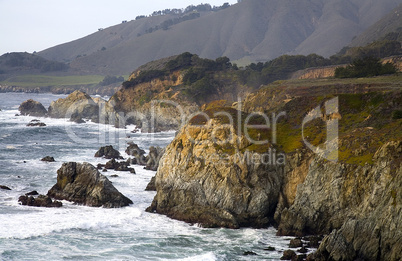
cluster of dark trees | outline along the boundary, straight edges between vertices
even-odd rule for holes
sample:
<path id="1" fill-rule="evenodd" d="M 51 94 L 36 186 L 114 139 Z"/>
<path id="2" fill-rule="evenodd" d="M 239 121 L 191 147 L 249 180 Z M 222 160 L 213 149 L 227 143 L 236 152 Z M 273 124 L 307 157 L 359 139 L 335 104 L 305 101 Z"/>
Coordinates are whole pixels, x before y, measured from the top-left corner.
<path id="1" fill-rule="evenodd" d="M 190 14 L 178 17 L 172 18 L 174 19 L 169 19 L 163 22 L 159 25 L 146 29 L 145 33 L 151 33 L 160 29 L 166 30 L 170 27 L 176 24 L 186 21 L 195 19 L 200 17 L 200 14 L 198 13 L 192 13 Z"/>
<path id="2" fill-rule="evenodd" d="M 366 58 L 354 60 L 351 64 L 345 67 L 340 67 L 336 68 L 335 73 L 335 78 L 350 78 L 367 77 L 371 77 L 380 75 L 393 74 L 397 72 L 396 67 L 392 63 L 388 63 L 382 64 L 380 58 L 372 57 L 364 57 Z"/>
<path id="3" fill-rule="evenodd" d="M 34 54 L 24 53 L 12 52 L 14 53 L 7 53 L 1 56 L 0 61 L 0 65 L 1 65 L 7 68 L 15 68 L 20 67 L 25 69 L 29 69 L 38 70 L 43 73 L 47 72 L 67 70 L 69 67 L 67 64 L 59 62 L 54 61 L 50 61 L 43 58 Z M 3 70 L 6 71 L 8 70 Z"/>
<path id="4" fill-rule="evenodd" d="M 122 83 L 124 81 L 124 77 L 120 76 L 119 77 L 115 76 L 113 76 L 107 75 L 99 84 L 99 85 L 104 86 L 105 86 L 116 83 Z"/>
<path id="5" fill-rule="evenodd" d="M 396 34 L 391 33 L 382 39 L 363 47 L 349 48 L 345 48 L 337 54 L 329 58 L 325 58 L 316 54 L 305 55 L 284 55 L 267 62 L 252 63 L 244 68 L 239 69 L 236 64 L 231 64 L 230 60 L 226 57 L 221 57 L 214 60 L 201 58 L 196 55 L 187 52 L 180 55 L 166 63 L 162 70 L 147 70 L 143 71 L 135 78 L 123 83 L 123 88 L 129 88 L 143 82 L 146 82 L 156 78 L 162 79 L 173 71 L 181 69 L 188 69 L 183 78 L 183 83 L 188 86 L 187 90 L 188 94 L 195 96 L 201 96 L 213 93 L 217 90 L 216 86 L 220 84 L 215 81 L 213 76 L 214 72 L 231 70 L 238 78 L 242 84 L 257 88 L 261 85 L 268 84 L 277 80 L 288 79 L 292 73 L 306 68 L 345 64 L 350 64 L 349 66 L 337 68 L 335 77 L 345 78 L 346 77 L 365 77 L 395 73 L 396 69 L 394 65 L 390 63 L 382 65 L 379 59 L 389 56 L 402 54 L 399 39 L 402 33 Z"/>
<path id="6" fill-rule="evenodd" d="M 189 69 L 183 77 L 183 82 L 187 85 L 192 85 L 198 81 L 203 80 L 203 82 L 209 81 L 212 73 L 218 71 L 226 70 L 232 68 L 229 58 L 225 57 L 221 57 L 214 60 L 201 58 L 197 55 L 186 52 L 164 64 L 163 69 L 157 70 L 145 70 L 140 72 L 138 76 L 127 81 L 123 83 L 123 88 L 129 88 L 141 83 L 150 81 L 157 78 L 162 79 L 167 76 L 172 72 L 178 70 L 185 69 Z"/>
<path id="7" fill-rule="evenodd" d="M 156 11 L 155 11 L 149 16 L 155 16 L 168 15 L 172 14 L 173 15 L 181 15 L 190 13 L 195 12 L 200 12 L 217 11 L 225 9 L 231 6 L 230 5 L 229 3 L 225 3 L 221 6 L 213 6 L 213 7 L 209 4 L 190 5 L 188 6 L 184 9 L 168 9 Z M 145 18 L 148 16 L 142 15 L 136 17 L 136 20 L 143 19 L 141 18 Z"/>

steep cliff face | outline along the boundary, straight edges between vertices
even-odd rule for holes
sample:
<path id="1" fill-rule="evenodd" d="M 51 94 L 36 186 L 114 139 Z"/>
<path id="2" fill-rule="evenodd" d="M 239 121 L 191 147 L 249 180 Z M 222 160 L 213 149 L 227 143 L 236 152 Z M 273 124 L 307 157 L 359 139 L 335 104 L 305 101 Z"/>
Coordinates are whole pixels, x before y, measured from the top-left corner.
<path id="1" fill-rule="evenodd" d="M 339 212 L 336 216 L 342 223 L 341 227 L 337 226 L 323 241 L 315 255 L 318 260 L 354 260 L 360 258 L 366 260 L 402 260 L 402 254 L 402 209 L 402 141 L 386 143 L 374 156 L 375 162 L 374 166 L 366 166 L 353 173 L 361 174 L 354 179 L 350 177 L 338 177 L 340 189 L 335 189 L 335 205 L 340 204 L 340 210 L 346 214 L 342 217 Z M 327 175 L 326 171 L 319 175 Z M 308 200 L 305 195 L 300 197 Z M 349 192 L 347 188 L 355 189 Z M 298 201 L 294 206 L 299 205 Z"/>
<path id="2" fill-rule="evenodd" d="M 248 96 L 241 110 L 207 107 L 205 114 L 196 116 L 180 132 L 167 148 L 156 176 L 157 193 L 149 210 L 192 223 L 200 223 L 205 226 L 219 226 L 236 228 L 240 226 L 251 226 L 258 227 L 276 223 L 279 235 L 328 234 L 314 257 L 318 260 L 353 260 L 360 258 L 367 260 L 399 260 L 402 239 L 400 224 L 402 217 L 401 185 L 402 149 L 402 92 L 393 85 L 382 85 L 383 92 L 365 92 L 376 89 L 375 85 L 369 88 L 362 86 L 350 89 L 346 86 L 328 89 L 325 94 L 325 87 L 298 88 L 282 87 L 264 89 Z M 252 140 L 245 133 L 238 132 L 246 125 L 245 121 L 252 112 L 261 112 L 272 116 L 270 128 L 250 130 Z M 279 154 L 284 154 L 285 160 L 279 164 L 243 161 L 250 155 L 261 159 L 268 155 L 272 161 L 274 149 L 277 161 Z M 328 139 L 333 121 L 337 121 L 337 138 Z M 316 152 L 321 148 L 331 148 L 336 141 L 337 149 L 328 154 Z M 337 101 L 337 109 L 328 114 L 330 101 Z M 305 121 L 314 109 L 319 113 L 314 120 Z M 257 145 L 256 141 L 269 139 L 269 144 Z M 230 123 L 227 118 L 241 119 Z M 284 117 L 277 118 L 281 111 L 285 113 Z M 261 124 L 261 119 L 256 119 L 256 123 Z"/>
<path id="3" fill-rule="evenodd" d="M 236 228 L 243 226 L 263 227 L 270 224 L 279 195 L 279 191 L 283 181 L 283 166 L 275 162 L 283 160 L 278 158 L 272 162 L 274 156 L 268 152 L 273 149 L 268 143 L 262 148 L 268 153 L 254 152 L 263 149 L 254 147 L 244 135 L 237 133 L 234 127 L 226 125 L 223 119 L 219 117 L 214 117 L 206 122 L 200 114 L 191 120 L 189 125 L 183 128 L 171 144 L 167 147 L 156 176 L 156 183 L 157 193 L 151 206 L 148 210 L 167 215 L 171 217 L 193 223 L 199 223 L 206 227 L 223 227 Z M 225 112 L 235 116 L 238 112 L 232 109 L 222 108 Z M 263 133 L 258 134 L 258 130 L 253 130 L 253 135 L 261 136 Z M 212 114 L 211 110 L 205 113 Z"/>

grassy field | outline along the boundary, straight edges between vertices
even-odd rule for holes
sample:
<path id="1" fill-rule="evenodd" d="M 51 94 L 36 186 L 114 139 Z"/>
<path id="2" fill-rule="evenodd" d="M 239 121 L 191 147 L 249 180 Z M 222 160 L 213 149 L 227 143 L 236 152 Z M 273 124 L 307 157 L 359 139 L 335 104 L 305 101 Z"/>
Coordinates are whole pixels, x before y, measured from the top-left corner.
<path id="1" fill-rule="evenodd" d="M 79 76 L 81 75 L 73 76 L 58 76 L 36 75 L 20 75 L 22 76 L 17 76 L 9 78 L 4 81 L 1 81 L 0 84 L 4 85 L 24 87 L 34 87 L 57 86 L 66 86 L 87 85 L 95 85 L 104 79 L 104 76 L 98 75 L 87 75 Z"/>

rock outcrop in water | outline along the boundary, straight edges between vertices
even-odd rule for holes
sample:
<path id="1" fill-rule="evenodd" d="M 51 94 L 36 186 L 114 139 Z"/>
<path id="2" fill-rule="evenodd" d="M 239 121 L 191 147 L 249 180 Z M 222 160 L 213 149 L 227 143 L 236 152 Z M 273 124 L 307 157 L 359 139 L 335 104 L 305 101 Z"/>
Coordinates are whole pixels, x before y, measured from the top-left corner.
<path id="1" fill-rule="evenodd" d="M 48 111 L 49 116 L 55 118 L 72 118 L 74 121 L 78 118 L 87 118 L 91 119 L 93 118 L 97 119 L 99 116 L 99 106 L 92 99 L 89 95 L 83 92 L 79 91 L 75 91 L 67 97 L 63 99 L 61 98 L 56 101 L 53 101 L 50 105 Z"/>
<path id="2" fill-rule="evenodd" d="M 155 180 L 157 192 L 152 205 L 146 210 L 168 215 L 173 218 L 182 220 L 192 223 L 199 223 L 205 227 L 220 227 L 237 228 L 241 226 L 263 227 L 269 225 L 271 221 L 269 215 L 275 210 L 283 180 L 283 167 L 275 164 L 262 164 L 264 155 L 246 149 L 253 145 L 242 135 L 237 135 L 234 129 L 223 127 L 221 118 L 213 118 L 203 127 L 190 124 L 180 131 L 172 143 L 168 146 L 160 164 Z M 256 150 L 268 150 L 272 148 L 268 144 L 261 147 L 255 147 Z M 236 115 L 237 111 L 226 107 L 227 112 Z M 254 135 L 258 136 L 258 130 L 254 130 Z M 213 136 L 217 139 L 218 143 L 213 142 Z M 193 123 L 197 124 L 197 117 Z"/>
<path id="3" fill-rule="evenodd" d="M 35 117 L 43 117 L 47 115 L 47 111 L 45 107 L 39 102 L 30 99 L 24 102 L 19 106 L 19 110 L 21 115 L 29 115 Z"/>
<path id="4" fill-rule="evenodd" d="M 114 149 L 113 146 L 109 145 L 110 146 L 105 146 L 100 148 L 95 154 L 94 157 L 104 157 L 107 159 L 122 159 L 120 152 Z"/>
<path id="5" fill-rule="evenodd" d="M 60 200 L 68 200 L 79 204 L 96 207 L 114 208 L 127 206 L 132 203 L 132 201 L 119 192 L 106 177 L 99 173 L 95 167 L 88 163 L 80 163 L 70 162 L 68 163 L 64 163 L 61 168 L 57 172 L 57 182 L 48 192 L 48 196 Z"/>
<path id="6" fill-rule="evenodd" d="M 49 196 L 45 195 L 40 195 L 36 197 L 35 197 L 31 195 L 24 195 L 19 197 L 18 202 L 20 202 L 22 206 L 23 205 L 39 207 L 62 207 L 62 202 L 55 200 L 53 201 Z"/>
<path id="7" fill-rule="evenodd" d="M 40 120 L 35 119 L 33 120 L 31 120 L 27 125 L 27 127 L 45 127 L 46 125 L 45 123 L 38 121 Z"/>

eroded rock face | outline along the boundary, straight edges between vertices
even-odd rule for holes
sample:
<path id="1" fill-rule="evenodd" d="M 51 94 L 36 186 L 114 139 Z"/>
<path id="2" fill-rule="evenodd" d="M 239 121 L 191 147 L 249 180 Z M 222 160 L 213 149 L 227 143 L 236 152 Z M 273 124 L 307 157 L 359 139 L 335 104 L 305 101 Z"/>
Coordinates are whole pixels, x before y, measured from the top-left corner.
<path id="1" fill-rule="evenodd" d="M 55 118 L 71 118 L 74 120 L 78 118 L 88 118 L 90 119 L 99 117 L 99 107 L 97 103 L 95 103 L 89 95 L 83 92 L 79 91 L 75 91 L 67 97 L 63 99 L 58 99 L 57 101 L 53 101 L 50 105 L 48 111 L 49 116 Z"/>
<path id="2" fill-rule="evenodd" d="M 19 112 L 20 110 L 21 115 L 28 115 L 36 117 L 43 117 L 47 115 L 47 111 L 43 105 L 39 102 L 32 100 L 34 99 L 29 99 L 21 104 L 19 107 Z"/>
<path id="3" fill-rule="evenodd" d="M 229 140 L 229 130 L 214 131 L 223 127 L 220 123 L 212 119 L 207 128 L 188 125 L 180 131 L 174 140 L 166 149 L 155 178 L 157 193 L 148 211 L 165 214 L 173 218 L 193 223 L 198 223 L 206 227 L 222 227 L 237 228 L 241 226 L 264 227 L 270 223 L 278 200 L 283 178 L 283 166 L 270 165 L 248 159 L 257 155 L 245 150 L 250 144 L 245 137 L 234 134 L 231 142 L 219 145 L 219 141 Z M 213 142 L 212 135 L 218 139 L 218 143 Z"/>
<path id="4" fill-rule="evenodd" d="M 128 206 L 132 201 L 119 192 L 106 177 L 99 173 L 95 166 L 88 163 L 80 163 L 70 162 L 68 163 L 64 163 L 61 168 L 57 172 L 57 182 L 48 192 L 48 196 L 56 199 L 72 201 L 79 204 L 96 207 L 101 207 L 112 208 Z"/>
<path id="5" fill-rule="evenodd" d="M 289 209 L 285 209 L 282 213 L 278 233 L 284 235 L 295 234 L 313 234 L 322 233 L 329 234 L 322 242 L 316 254 L 317 260 L 353 260 L 360 258 L 367 260 L 400 260 L 402 256 L 400 249 L 402 249 L 402 193 L 400 193 L 402 185 L 402 141 L 390 142 L 381 147 L 374 156 L 374 163 L 361 166 L 331 163 L 317 158 L 312 161 L 308 174 L 304 183 L 299 186 L 295 202 Z"/>
<path id="6" fill-rule="evenodd" d="M 162 157 L 165 151 L 165 149 L 163 148 L 151 146 L 149 149 L 149 153 L 147 157 L 146 168 L 147 170 L 151 170 L 156 171 L 158 168 L 160 160 Z"/>

